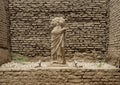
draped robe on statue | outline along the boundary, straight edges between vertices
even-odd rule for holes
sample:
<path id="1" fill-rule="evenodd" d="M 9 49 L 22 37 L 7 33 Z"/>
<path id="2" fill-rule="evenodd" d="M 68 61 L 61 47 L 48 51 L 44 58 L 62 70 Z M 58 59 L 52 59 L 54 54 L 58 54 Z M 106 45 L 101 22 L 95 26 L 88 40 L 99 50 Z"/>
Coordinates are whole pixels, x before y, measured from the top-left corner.
<path id="1" fill-rule="evenodd" d="M 53 60 L 63 60 L 64 54 L 64 46 L 65 36 L 65 32 L 62 30 L 65 29 L 60 27 L 62 26 L 57 26 L 55 27 L 54 27 L 51 33 L 51 54 L 53 58 Z"/>

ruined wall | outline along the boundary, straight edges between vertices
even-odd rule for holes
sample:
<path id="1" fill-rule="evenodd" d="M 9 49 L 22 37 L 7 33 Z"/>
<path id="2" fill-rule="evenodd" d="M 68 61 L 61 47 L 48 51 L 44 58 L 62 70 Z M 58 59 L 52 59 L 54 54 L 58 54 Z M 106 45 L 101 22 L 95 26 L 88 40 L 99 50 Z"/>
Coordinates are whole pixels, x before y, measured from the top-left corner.
<path id="1" fill-rule="evenodd" d="M 108 55 L 109 59 L 108 61 L 110 61 L 108 62 L 112 64 L 120 67 L 120 0 L 111 0 L 109 4 L 110 8 L 110 20 L 109 35 L 109 57 Z"/>
<path id="2" fill-rule="evenodd" d="M 63 16 L 66 20 L 67 25 L 68 23 L 69 29 L 66 33 L 67 38 L 66 41 L 65 49 L 67 54 L 72 54 L 75 52 L 85 51 L 86 49 L 93 50 L 93 49 L 104 52 L 107 48 L 108 36 L 107 37 L 108 29 L 107 22 L 108 16 L 107 12 L 108 6 L 107 7 L 108 0 L 9 0 L 10 19 L 11 25 L 10 29 L 11 31 L 11 45 L 12 51 L 18 53 L 23 54 L 29 56 L 50 56 L 50 33 L 52 29 L 52 28 L 49 27 L 51 19 L 57 16 Z"/>
<path id="3" fill-rule="evenodd" d="M 0 65 L 3 63 L 7 62 L 10 58 L 9 50 L 8 50 L 10 46 L 9 45 L 9 36 L 8 38 L 9 34 L 8 35 L 9 31 L 9 27 L 8 14 L 8 4 L 7 0 L 0 0 Z"/>
<path id="4" fill-rule="evenodd" d="M 0 71 L 0 85 L 119 85 L 120 83 L 120 72 L 119 72 L 120 70 L 110 69 L 112 70 L 107 70 L 103 69 L 99 70 L 81 69 L 41 69 L 37 70 L 23 70 L 25 71 L 17 70 L 8 71 L 10 70 L 2 71 Z"/>

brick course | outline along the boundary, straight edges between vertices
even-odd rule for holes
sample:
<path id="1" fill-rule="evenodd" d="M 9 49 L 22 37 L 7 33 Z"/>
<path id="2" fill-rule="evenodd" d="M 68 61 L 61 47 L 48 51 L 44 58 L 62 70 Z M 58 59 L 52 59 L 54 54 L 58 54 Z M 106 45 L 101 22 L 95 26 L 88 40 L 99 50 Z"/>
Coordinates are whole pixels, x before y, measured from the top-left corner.
<path id="1" fill-rule="evenodd" d="M 108 4 L 108 0 L 9 0 L 10 19 L 11 25 L 10 29 L 11 31 L 11 45 L 12 51 L 18 53 L 29 56 L 50 56 L 50 35 L 52 28 L 50 28 L 50 20 L 55 17 L 60 16 L 64 17 L 69 28 L 66 33 L 66 44 L 65 46 L 66 54 L 72 54 L 75 52 L 85 51 L 87 49 L 92 50 L 94 49 L 100 51 L 106 51 L 107 47 L 108 37 L 107 35 L 108 29 L 107 23 L 108 15 L 107 11 L 108 7 L 107 2 Z"/>

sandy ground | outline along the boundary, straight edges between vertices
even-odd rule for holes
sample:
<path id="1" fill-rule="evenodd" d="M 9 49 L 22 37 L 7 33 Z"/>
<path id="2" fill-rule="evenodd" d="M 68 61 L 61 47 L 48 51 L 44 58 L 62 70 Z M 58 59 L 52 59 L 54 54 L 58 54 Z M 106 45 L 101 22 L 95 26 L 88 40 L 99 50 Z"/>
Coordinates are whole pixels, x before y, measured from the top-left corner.
<path id="1" fill-rule="evenodd" d="M 35 62 L 22 62 L 20 63 L 13 61 L 2 65 L 1 67 L 0 65 L 0 70 L 23 70 L 38 69 L 118 69 L 116 67 L 103 62 L 94 62 L 96 63 L 88 62 L 81 62 L 77 61 L 67 62 L 65 65 L 61 64 L 54 64 L 51 62 L 43 62 L 39 61 Z"/>

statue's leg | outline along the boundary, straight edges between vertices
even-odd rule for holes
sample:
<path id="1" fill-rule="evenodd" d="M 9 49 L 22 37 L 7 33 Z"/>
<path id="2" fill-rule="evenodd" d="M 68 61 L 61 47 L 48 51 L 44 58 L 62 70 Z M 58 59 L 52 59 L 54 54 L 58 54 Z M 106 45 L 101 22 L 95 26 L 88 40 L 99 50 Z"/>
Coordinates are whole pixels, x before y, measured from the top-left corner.
<path id="1" fill-rule="evenodd" d="M 53 63 L 57 63 L 57 54 L 56 53 L 51 57 L 53 57 L 52 62 Z"/>
<path id="2" fill-rule="evenodd" d="M 55 54 L 57 53 L 53 54 L 52 58 L 53 56 L 53 60 L 57 60 L 57 54 Z"/>
<path id="3" fill-rule="evenodd" d="M 64 47 L 61 47 L 62 57 L 62 63 L 65 64 L 66 64 L 66 61 L 64 53 Z"/>
<path id="4" fill-rule="evenodd" d="M 59 64 L 63 63 L 61 61 L 61 56 L 59 55 L 57 55 L 57 60 Z"/>

